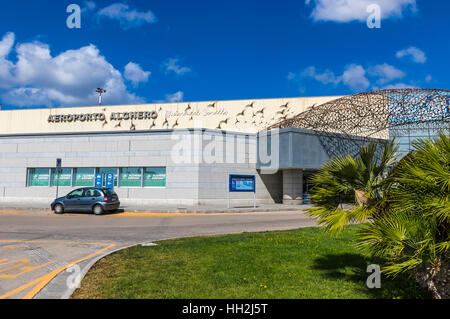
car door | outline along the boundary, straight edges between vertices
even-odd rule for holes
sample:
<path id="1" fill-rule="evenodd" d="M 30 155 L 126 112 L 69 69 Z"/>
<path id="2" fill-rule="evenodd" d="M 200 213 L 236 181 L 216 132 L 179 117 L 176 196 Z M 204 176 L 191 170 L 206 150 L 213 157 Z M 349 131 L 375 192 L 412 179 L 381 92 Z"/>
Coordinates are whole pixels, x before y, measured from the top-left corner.
<path id="1" fill-rule="evenodd" d="M 82 209 L 81 206 L 81 201 L 83 197 L 84 189 L 79 189 L 72 192 L 67 195 L 65 200 L 64 201 L 65 210 L 68 211 L 76 211 Z"/>
<path id="2" fill-rule="evenodd" d="M 83 195 L 82 202 L 81 200 L 82 208 L 85 211 L 91 211 L 93 207 L 98 200 L 98 197 L 100 197 L 100 193 L 97 190 L 93 189 L 86 189 Z"/>

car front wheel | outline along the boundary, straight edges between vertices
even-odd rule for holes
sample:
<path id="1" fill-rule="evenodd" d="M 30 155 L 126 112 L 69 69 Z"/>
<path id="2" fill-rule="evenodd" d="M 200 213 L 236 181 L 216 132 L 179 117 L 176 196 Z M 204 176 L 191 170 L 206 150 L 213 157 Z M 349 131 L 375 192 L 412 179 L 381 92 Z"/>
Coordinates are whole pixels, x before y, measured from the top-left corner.
<path id="1" fill-rule="evenodd" d="M 103 207 L 100 205 L 96 205 L 93 209 L 93 213 L 96 215 L 102 215 L 104 211 Z"/>
<path id="2" fill-rule="evenodd" d="M 55 214 L 63 214 L 64 212 L 64 208 L 61 204 L 57 204 L 56 206 L 55 204 L 54 210 Z"/>

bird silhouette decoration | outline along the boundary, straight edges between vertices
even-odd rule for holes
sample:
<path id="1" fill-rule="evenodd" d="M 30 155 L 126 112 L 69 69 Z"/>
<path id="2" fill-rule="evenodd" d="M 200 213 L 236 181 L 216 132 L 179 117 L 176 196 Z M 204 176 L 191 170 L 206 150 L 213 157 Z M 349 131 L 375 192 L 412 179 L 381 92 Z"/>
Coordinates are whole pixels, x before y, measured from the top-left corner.
<path id="1" fill-rule="evenodd" d="M 228 123 L 229 118 L 228 118 L 225 120 L 220 121 L 216 129 L 222 129 L 225 128 L 221 126 L 224 124 L 227 125 Z"/>
<path id="2" fill-rule="evenodd" d="M 236 117 L 243 116 L 244 116 L 245 112 L 245 110 L 241 112 L 236 115 Z"/>
<path id="3" fill-rule="evenodd" d="M 264 112 L 266 108 L 265 107 L 263 108 L 262 109 L 257 111 L 256 113 L 255 111 L 255 116 L 260 114 L 263 115 L 264 115 Z"/>
<path id="4" fill-rule="evenodd" d="M 276 114 L 278 115 L 279 114 L 284 115 L 290 110 L 286 108 L 280 111 L 277 111 Z"/>

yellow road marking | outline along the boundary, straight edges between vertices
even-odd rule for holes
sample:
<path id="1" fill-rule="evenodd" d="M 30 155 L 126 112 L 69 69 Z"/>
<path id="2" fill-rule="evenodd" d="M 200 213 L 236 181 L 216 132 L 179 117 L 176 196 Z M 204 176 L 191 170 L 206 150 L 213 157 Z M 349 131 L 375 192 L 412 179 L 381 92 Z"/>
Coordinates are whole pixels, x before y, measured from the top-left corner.
<path id="1" fill-rule="evenodd" d="M 0 272 L 2 272 L 10 270 L 21 266 L 26 264 L 30 262 L 30 260 L 26 259 L 22 260 L 14 260 L 5 262 L 0 264 L 0 266 L 17 263 L 19 264 L 12 266 L 9 267 L 4 269 L 0 269 Z"/>
<path id="2" fill-rule="evenodd" d="M 55 263 L 55 261 L 52 261 L 38 266 L 30 267 L 23 267 L 18 269 L 18 270 L 22 270 L 22 272 L 12 275 L 0 275 L 0 278 L 16 278 L 26 273 L 42 268 L 51 264 Z M 19 267 L 23 265 L 24 265 L 23 263 L 22 265 L 18 265 L 13 267 L 10 267 L 11 269 Z M 5 271 L 7 270 L 0 270 L 0 272 Z M 27 264 L 29 261 L 28 259 L 28 261 Z"/>
<path id="3" fill-rule="evenodd" d="M 0 243 L 30 243 L 49 244 L 71 244 L 90 245 L 102 245 L 100 246 L 110 245 L 107 243 L 89 243 L 77 242 L 57 241 L 26 241 L 8 240 L 0 240 Z"/>
<path id="4" fill-rule="evenodd" d="M 13 249 L 20 248 L 24 246 L 20 246 L 10 245 L 8 246 L 3 246 L 4 248 Z"/>
<path id="5" fill-rule="evenodd" d="M 1 260 L 0 261 L 0 266 L 10 263 L 7 261 L 10 259 L 3 259 Z"/>
<path id="6" fill-rule="evenodd" d="M 10 214 L 15 215 L 23 213 L 23 211 L 14 209 L 0 209 L 0 214 Z"/>
<path id="7" fill-rule="evenodd" d="M 57 269 L 50 273 L 34 280 L 5 294 L 0 296 L 0 299 L 5 299 L 16 294 L 21 292 L 29 288 L 34 287 L 25 295 L 23 299 L 31 299 L 44 287 L 57 275 L 62 271 L 70 267 L 93 257 L 115 246 L 115 244 L 101 244 L 81 243 L 79 242 L 75 244 L 105 245 L 109 245 L 81 259 L 77 260 Z M 1 242 L 9 242 L 32 243 L 64 243 L 69 244 L 74 242 L 49 242 L 45 241 L 41 242 L 37 241 L 0 241 Z"/>
<path id="8" fill-rule="evenodd" d="M 215 214 L 213 213 L 157 213 L 145 212 L 141 213 L 127 212 L 122 213 L 114 214 L 106 214 L 102 217 L 167 217 L 188 216 L 201 216 Z M 0 214 L 9 215 L 32 215 L 32 213 L 28 214 L 28 212 L 21 211 L 5 210 L 0 210 Z M 61 217 L 68 216 L 84 216 L 89 215 L 84 213 L 68 213 L 61 215 L 57 215 Z M 37 215 L 42 217 L 47 216 L 55 216 L 55 214 L 49 213 Z"/>
<path id="9" fill-rule="evenodd" d="M 125 212 L 123 213 L 107 215 L 103 215 L 106 217 L 167 217 L 186 216 L 198 216 L 211 215 L 207 213 L 141 213 Z"/>

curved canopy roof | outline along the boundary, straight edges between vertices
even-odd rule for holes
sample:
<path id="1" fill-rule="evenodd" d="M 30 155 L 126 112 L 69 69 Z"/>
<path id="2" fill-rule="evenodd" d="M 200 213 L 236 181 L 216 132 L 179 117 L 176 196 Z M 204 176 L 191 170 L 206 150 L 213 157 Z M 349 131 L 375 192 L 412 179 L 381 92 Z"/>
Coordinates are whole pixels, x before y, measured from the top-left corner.
<path id="1" fill-rule="evenodd" d="M 324 147 L 330 156 L 334 156 L 346 152 L 352 155 L 358 152 L 361 145 L 372 139 L 381 139 L 386 140 L 390 138 L 392 130 L 406 130 L 421 130 L 428 125 L 432 125 L 434 129 L 450 130 L 450 90 L 428 89 L 392 89 L 361 93 L 336 99 L 320 105 L 310 107 L 307 111 L 273 125 L 268 129 L 294 127 L 313 130 L 319 137 Z"/>

